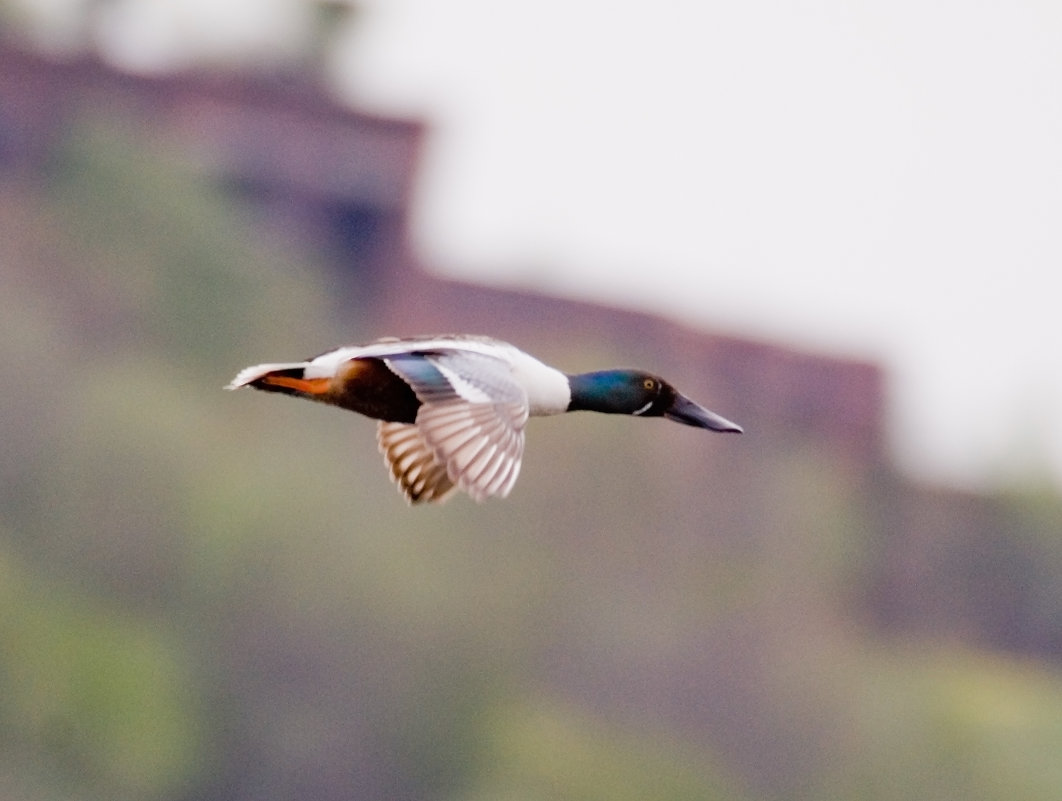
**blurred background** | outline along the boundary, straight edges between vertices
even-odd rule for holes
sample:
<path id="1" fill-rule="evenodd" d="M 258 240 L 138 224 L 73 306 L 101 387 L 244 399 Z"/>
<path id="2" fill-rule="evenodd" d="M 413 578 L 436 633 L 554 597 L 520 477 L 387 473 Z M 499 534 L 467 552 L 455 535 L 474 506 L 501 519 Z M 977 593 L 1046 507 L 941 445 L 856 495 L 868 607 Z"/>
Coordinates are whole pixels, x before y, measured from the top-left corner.
<path id="1" fill-rule="evenodd" d="M 762 3 L 694 10 L 581 0 L 527 7 L 495 3 L 113 0 L 0 1 L 0 367 L 0 797 L 24 799 L 445 799 L 1056 799 L 1062 791 L 1062 364 L 1054 277 L 1061 255 L 1062 14 L 1052 4 Z M 307 357 L 342 343 L 443 330 L 499 335 L 568 372 L 620 365 L 651 369 L 748 430 L 744 437 L 714 437 L 667 423 L 581 415 L 532 422 L 522 478 L 507 501 L 410 509 L 387 480 L 370 422 L 328 408 L 220 388 L 246 364 Z"/>

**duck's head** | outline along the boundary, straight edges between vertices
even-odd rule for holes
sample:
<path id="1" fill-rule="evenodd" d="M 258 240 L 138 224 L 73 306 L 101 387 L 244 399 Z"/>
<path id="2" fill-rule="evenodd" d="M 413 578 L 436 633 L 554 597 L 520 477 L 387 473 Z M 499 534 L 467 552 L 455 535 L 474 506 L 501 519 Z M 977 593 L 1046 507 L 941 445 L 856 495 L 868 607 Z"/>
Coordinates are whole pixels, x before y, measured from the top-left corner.
<path id="1" fill-rule="evenodd" d="M 657 376 L 637 370 L 609 370 L 567 376 L 572 396 L 567 411 L 588 410 L 605 413 L 652 417 L 663 417 L 683 424 L 715 431 L 743 433 L 742 427 L 703 407 L 684 396 L 668 383 Z"/>

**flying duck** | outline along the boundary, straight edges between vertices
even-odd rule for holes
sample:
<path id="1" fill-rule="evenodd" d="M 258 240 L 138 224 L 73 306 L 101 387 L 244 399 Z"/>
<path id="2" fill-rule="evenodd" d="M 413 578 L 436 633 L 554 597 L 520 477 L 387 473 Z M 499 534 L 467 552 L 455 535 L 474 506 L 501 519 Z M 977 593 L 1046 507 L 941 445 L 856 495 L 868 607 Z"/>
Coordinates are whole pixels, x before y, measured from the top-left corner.
<path id="1" fill-rule="evenodd" d="M 226 388 L 232 390 L 248 386 L 331 404 L 378 420 L 377 441 L 392 477 L 410 503 L 442 501 L 459 488 L 479 502 L 491 496 L 507 497 L 517 479 L 524 447 L 524 428 L 528 418 L 581 410 L 649 417 L 664 417 L 683 424 L 721 432 L 743 432 L 742 427 L 693 402 L 657 376 L 636 370 L 622 369 L 567 375 L 505 342 L 480 336 L 454 335 L 411 338 L 384 338 L 365 345 L 344 346 L 302 362 L 260 364 L 241 370 Z"/>

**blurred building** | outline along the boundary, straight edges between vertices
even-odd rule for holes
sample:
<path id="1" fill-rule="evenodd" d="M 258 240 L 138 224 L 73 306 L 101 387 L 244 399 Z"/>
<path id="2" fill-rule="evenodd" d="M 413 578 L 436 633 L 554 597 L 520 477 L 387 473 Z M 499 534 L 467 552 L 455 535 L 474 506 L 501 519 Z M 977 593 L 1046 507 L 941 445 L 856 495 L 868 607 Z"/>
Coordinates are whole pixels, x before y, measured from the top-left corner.
<path id="1" fill-rule="evenodd" d="M 342 107 L 306 79 L 242 73 L 207 73 L 144 77 L 119 72 L 92 56 L 57 62 L 19 49 L 0 48 L 0 170 L 11 179 L 44 171 L 75 120 L 117 119 L 176 158 L 187 161 L 255 209 L 264 224 L 315 244 L 332 264 L 351 305 L 374 332 L 404 334 L 457 330 L 483 332 L 520 341 L 606 341 L 630 352 L 633 364 L 642 355 L 672 354 L 677 365 L 659 364 L 657 369 L 697 378 L 689 392 L 703 394 L 721 409 L 741 408 L 748 425 L 799 429 L 867 464 L 882 459 L 882 377 L 876 367 L 728 336 L 692 330 L 651 315 L 521 291 L 515 291 L 439 278 L 423 268 L 409 242 L 410 209 L 426 127 L 419 121 L 387 118 Z"/>

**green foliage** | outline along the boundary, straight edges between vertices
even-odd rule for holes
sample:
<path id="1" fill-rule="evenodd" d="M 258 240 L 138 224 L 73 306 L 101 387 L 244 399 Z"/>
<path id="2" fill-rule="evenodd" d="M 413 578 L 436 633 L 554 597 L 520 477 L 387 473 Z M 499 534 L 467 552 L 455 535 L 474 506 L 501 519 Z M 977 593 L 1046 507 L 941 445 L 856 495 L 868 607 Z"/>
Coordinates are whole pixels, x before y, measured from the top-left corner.
<path id="1" fill-rule="evenodd" d="M 73 270 L 63 277 L 73 280 L 99 323 L 106 326 L 116 345 L 144 349 L 197 370 L 231 364 L 235 356 L 256 349 L 290 348 L 293 342 L 315 343 L 328 326 L 321 324 L 321 312 L 333 310 L 320 285 L 292 267 L 299 260 L 305 270 L 307 253 L 293 251 L 283 240 L 240 212 L 224 194 L 187 166 L 177 167 L 161 149 L 150 150 L 103 121 L 75 129 L 52 171 L 48 191 L 62 235 L 55 247 Z"/>
<path id="2" fill-rule="evenodd" d="M 505 798 L 514 801 L 707 801 L 714 799 L 736 801 L 747 796 L 705 750 L 696 751 L 669 737 L 635 733 L 593 718 L 548 698 L 531 697 L 490 709 L 482 722 L 487 741 L 472 787 L 458 798 L 464 801 Z"/>
<path id="3" fill-rule="evenodd" d="M 18 748 L 0 750 L 0 764 L 30 758 L 19 770 L 40 765 L 57 787 L 76 788 L 85 796 L 114 799 L 163 798 L 187 785 L 203 755 L 195 688 L 179 639 L 171 628 L 51 584 L 11 558 L 0 559 L 1 602 L 5 611 L 0 629 L 0 707 L 3 711 L 5 741 L 21 743 Z M 7 763 L 3 772 L 10 774 L 16 767 Z"/>
<path id="4" fill-rule="evenodd" d="M 196 674 L 210 675 L 190 662 L 198 647 L 187 638 L 203 608 L 184 600 L 204 583 L 197 547 L 207 539 L 188 500 L 202 495 L 200 474 L 240 446 L 219 400 L 230 373 L 258 347 L 279 347 L 289 333 L 304 328 L 298 315 L 280 331 L 263 309 L 316 300 L 279 260 L 250 242 L 251 228 L 191 175 L 174 170 L 119 137 L 74 134 L 68 155 L 52 175 L 47 198 L 27 194 L 5 208 L 2 254 L 10 267 L 0 278 L 6 335 L 0 343 L 0 361 L 15 390 L 4 399 L 3 525 L 23 556 L 5 561 L 4 627 L 0 627 L 4 720 L 0 733 L 0 764 L 27 796 L 55 797 L 64 786 L 87 798 L 166 798 L 204 780 L 207 721 L 204 700 L 210 688 L 197 686 Z M 226 542 L 229 531 L 214 523 L 208 538 Z M 225 466 L 238 476 L 240 465 L 231 459 Z"/>
<path id="5" fill-rule="evenodd" d="M 1037 664 L 959 648 L 916 650 L 902 647 L 890 652 L 870 651 L 860 666 L 858 704 L 853 709 L 856 724 L 839 769 L 821 797 L 845 797 L 881 801 L 911 798 L 958 799 L 1056 799 L 1062 784 L 1062 766 L 1057 758 L 1062 736 L 1062 676 Z"/>

